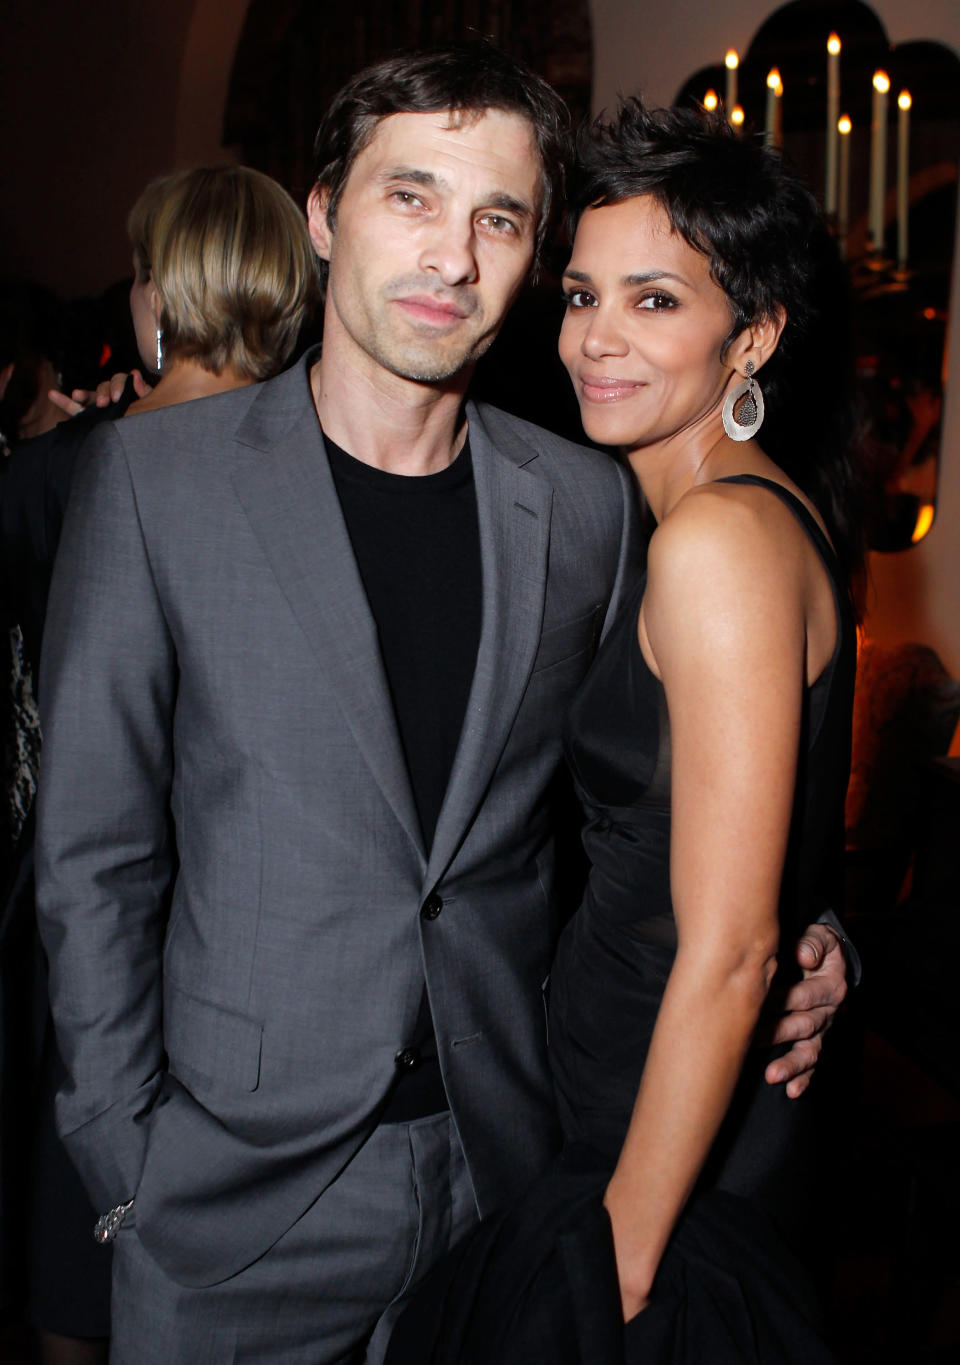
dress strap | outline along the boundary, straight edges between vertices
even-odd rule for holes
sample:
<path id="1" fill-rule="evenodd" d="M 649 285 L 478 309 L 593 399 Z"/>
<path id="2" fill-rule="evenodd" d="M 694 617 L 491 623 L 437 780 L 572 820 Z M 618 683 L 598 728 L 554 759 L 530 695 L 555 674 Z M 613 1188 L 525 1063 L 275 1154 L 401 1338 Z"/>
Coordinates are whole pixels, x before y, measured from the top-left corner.
<path id="1" fill-rule="evenodd" d="M 716 479 L 716 483 L 732 483 L 752 485 L 768 489 L 784 503 L 806 531 L 824 564 L 835 587 L 840 590 L 843 576 L 835 551 L 816 520 L 802 501 L 793 493 L 777 481 L 758 475 L 745 473 Z"/>

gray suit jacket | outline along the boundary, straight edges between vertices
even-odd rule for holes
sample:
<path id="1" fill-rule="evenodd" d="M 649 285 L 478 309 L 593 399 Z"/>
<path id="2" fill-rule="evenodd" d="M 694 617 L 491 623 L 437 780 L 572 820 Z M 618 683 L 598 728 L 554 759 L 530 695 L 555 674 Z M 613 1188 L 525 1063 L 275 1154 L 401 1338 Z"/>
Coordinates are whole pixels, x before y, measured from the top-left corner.
<path id="1" fill-rule="evenodd" d="M 555 1141 L 541 993 L 554 945 L 552 832 L 547 790 L 559 762 L 562 716 L 631 572 L 635 550 L 629 479 L 616 464 L 488 407 L 468 406 L 484 572 L 482 637 L 462 734 L 429 858 L 424 851 L 376 638 L 322 445 L 308 383 L 308 360 L 272 382 L 100 428 L 71 499 L 51 593 L 41 687 L 44 745 L 39 807 L 39 902 L 57 1031 L 69 1077 L 58 1111 L 64 1138 L 100 1208 L 134 1195 L 140 1239 L 175 1280 L 211 1284 L 249 1264 L 296 1220 L 362 1143 L 395 1076 L 395 1054 L 411 1037 L 425 973 L 444 1080 L 481 1213 L 506 1200 L 543 1165 Z M 443 899 L 437 918 L 419 914 L 430 893 Z"/>

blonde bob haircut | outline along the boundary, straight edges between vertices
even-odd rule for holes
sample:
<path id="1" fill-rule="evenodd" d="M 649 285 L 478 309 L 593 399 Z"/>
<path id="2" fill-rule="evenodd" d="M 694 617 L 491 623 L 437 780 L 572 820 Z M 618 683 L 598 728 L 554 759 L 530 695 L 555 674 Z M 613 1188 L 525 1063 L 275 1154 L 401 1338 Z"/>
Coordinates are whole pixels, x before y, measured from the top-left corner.
<path id="1" fill-rule="evenodd" d="M 318 271 L 304 216 L 288 193 L 271 178 L 251 168 L 228 166 L 187 170 L 150 183 L 129 214 L 128 229 L 139 282 L 151 279 L 159 295 L 164 352 L 169 356 L 194 360 L 217 375 L 228 365 L 245 378 L 259 381 L 278 371 L 289 358 L 305 318 L 319 298 Z"/>

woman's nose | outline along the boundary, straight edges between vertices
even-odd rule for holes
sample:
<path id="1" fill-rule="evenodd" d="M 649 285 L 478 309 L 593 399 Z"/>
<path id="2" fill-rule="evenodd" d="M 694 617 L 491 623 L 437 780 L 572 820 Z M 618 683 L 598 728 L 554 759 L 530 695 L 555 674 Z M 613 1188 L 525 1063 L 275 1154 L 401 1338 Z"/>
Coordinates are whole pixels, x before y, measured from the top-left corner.
<path id="1" fill-rule="evenodd" d="M 624 356 L 630 347 L 623 331 L 608 312 L 601 308 L 595 308 L 592 312 L 589 322 L 583 333 L 581 348 L 584 355 L 592 360 L 608 355 Z"/>

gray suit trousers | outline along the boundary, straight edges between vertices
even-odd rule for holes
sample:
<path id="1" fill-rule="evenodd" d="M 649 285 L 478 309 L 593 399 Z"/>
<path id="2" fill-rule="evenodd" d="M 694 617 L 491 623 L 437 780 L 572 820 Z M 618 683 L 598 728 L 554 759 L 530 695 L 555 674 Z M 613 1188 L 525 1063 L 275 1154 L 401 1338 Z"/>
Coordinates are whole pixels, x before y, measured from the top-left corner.
<path id="1" fill-rule="evenodd" d="M 140 1244 L 135 1225 L 123 1227 L 115 1244 L 111 1365 L 307 1365 L 349 1365 L 364 1360 L 376 1365 L 405 1292 L 411 1290 L 425 1271 L 477 1221 L 477 1209 L 456 1130 L 448 1112 L 406 1123 L 379 1126 L 338 1178 L 261 1258 L 231 1278 L 210 1287 L 185 1287 L 171 1280 Z"/>

